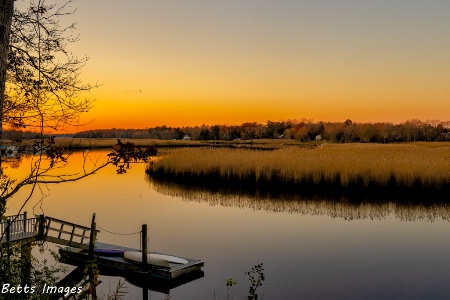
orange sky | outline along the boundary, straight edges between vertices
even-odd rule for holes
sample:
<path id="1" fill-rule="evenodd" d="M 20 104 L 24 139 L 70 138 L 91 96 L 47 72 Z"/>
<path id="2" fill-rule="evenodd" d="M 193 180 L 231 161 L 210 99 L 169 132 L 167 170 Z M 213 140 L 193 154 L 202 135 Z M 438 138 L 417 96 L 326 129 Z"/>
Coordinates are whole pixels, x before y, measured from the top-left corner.
<path id="1" fill-rule="evenodd" d="M 349 118 L 357 122 L 374 121 L 402 122 L 411 118 L 449 120 L 448 105 L 450 98 L 450 2 L 409 0 L 345 1 L 234 0 L 108 1 L 77 0 L 73 6 L 78 9 L 73 19 L 78 23 L 80 41 L 71 47 L 75 54 L 89 56 L 90 60 L 82 75 L 85 81 L 103 83 L 101 87 L 86 96 L 97 99 L 94 108 L 82 118 L 82 122 L 94 121 L 80 130 L 100 128 L 143 128 L 161 125 L 176 126 L 211 124 L 240 124 L 244 122 L 260 122 L 307 118 L 319 121 L 343 121 Z"/>

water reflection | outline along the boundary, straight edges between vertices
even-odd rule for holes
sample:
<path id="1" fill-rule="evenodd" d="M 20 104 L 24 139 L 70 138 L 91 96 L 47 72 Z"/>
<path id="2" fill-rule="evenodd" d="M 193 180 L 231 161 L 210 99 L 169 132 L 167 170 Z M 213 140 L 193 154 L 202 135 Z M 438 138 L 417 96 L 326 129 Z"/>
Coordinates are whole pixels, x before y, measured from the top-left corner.
<path id="1" fill-rule="evenodd" d="M 24 159 L 29 157 L 29 155 L 18 155 L 14 156 L 3 156 L 1 157 L 2 167 L 8 167 L 14 169 L 16 169 L 20 167 L 24 160 Z"/>
<path id="2" fill-rule="evenodd" d="M 201 270 L 196 270 L 170 280 L 155 276 L 151 277 L 151 280 L 145 273 L 116 269 L 118 268 L 113 268 L 109 265 L 105 265 L 101 263 L 98 263 L 97 268 L 102 276 L 109 276 L 120 277 L 124 279 L 129 283 L 138 288 L 142 289 L 143 295 L 147 295 L 149 291 L 152 291 L 164 294 L 170 294 L 171 290 L 183 285 L 204 277 L 204 272 Z M 77 284 L 85 279 L 85 268 L 86 262 L 62 255 L 59 262 L 61 262 L 78 267 L 60 281 L 61 286 L 71 282 Z"/>
<path id="3" fill-rule="evenodd" d="M 236 300 L 248 292 L 248 278 L 242 273 L 261 261 L 267 268 L 267 282 L 262 289 L 266 299 L 445 299 L 450 293 L 448 282 L 450 266 L 450 250 L 448 206 L 444 200 L 426 204 L 432 197 L 415 200 L 380 199 L 364 197 L 322 194 L 289 193 L 281 189 L 253 190 L 249 187 L 217 185 L 213 187 L 160 182 L 145 176 L 145 164 L 134 165 L 125 175 L 117 175 L 114 167 L 110 166 L 91 176 L 79 181 L 49 186 L 49 192 L 43 204 L 44 214 L 80 224 L 90 224 L 92 213 L 97 212 L 99 226 L 114 232 L 136 232 L 146 222 L 151 230 L 150 249 L 155 251 L 205 260 L 204 277 L 172 289 L 168 295 L 148 289 L 150 299 L 219 299 L 226 299 L 227 291 L 225 280 L 231 277 L 239 283 L 233 287 Z M 107 295 L 116 289 L 119 279 L 124 282 L 127 293 L 125 299 L 143 299 L 143 286 L 134 281 L 112 276 L 100 276 L 103 283 L 98 286 L 98 295 Z M 135 248 L 140 248 L 140 239 L 135 236 L 115 235 L 102 231 L 98 241 Z M 82 153 L 75 153 L 63 169 L 58 169 L 59 174 L 74 174 L 81 172 L 84 160 Z M 31 162 L 25 158 L 19 169 L 8 168 L 5 172 L 10 172 L 12 177 L 20 180 L 21 176 L 28 174 Z M 21 194 L 9 202 L 9 214 L 17 213 L 27 195 Z M 107 151 L 93 151 L 89 154 L 93 162 L 106 160 Z M 31 215 L 33 206 L 42 199 L 39 194 L 25 208 Z M 404 222 L 400 220 L 418 220 L 415 222 Z"/>
<path id="4" fill-rule="evenodd" d="M 424 201 L 395 201 L 395 199 L 357 199 L 340 195 L 333 198 L 327 198 L 318 196 L 279 192 L 275 193 L 260 192 L 256 190 L 252 192 L 244 191 L 240 187 L 219 189 L 202 185 L 183 184 L 165 181 L 147 176 L 147 181 L 154 190 L 162 194 L 180 198 L 187 202 L 203 202 L 213 206 L 247 208 L 278 213 L 284 213 L 308 215 L 324 215 L 334 218 L 341 218 L 349 221 L 363 219 L 379 219 L 396 218 L 402 221 L 414 221 L 418 220 L 431 222 L 441 220 L 450 221 L 450 204 L 440 201 L 433 201 L 429 198 Z"/>

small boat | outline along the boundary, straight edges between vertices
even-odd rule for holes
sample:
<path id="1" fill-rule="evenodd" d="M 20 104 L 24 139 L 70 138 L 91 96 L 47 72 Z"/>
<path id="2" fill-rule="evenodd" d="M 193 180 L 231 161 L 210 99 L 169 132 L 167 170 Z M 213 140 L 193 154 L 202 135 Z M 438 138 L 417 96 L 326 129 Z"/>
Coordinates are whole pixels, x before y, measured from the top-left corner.
<path id="1" fill-rule="evenodd" d="M 118 249 L 109 249 L 97 248 L 95 249 L 94 250 L 94 254 L 95 254 L 103 256 L 112 256 L 123 257 L 124 255 L 124 250 Z"/>
<path id="2" fill-rule="evenodd" d="M 174 256 L 169 255 L 152 253 L 147 255 L 147 260 L 148 264 L 163 267 L 169 267 L 169 263 L 184 264 L 188 264 L 188 260 Z M 141 252 L 133 251 L 125 251 L 124 254 L 124 258 L 128 260 L 141 263 L 142 261 L 142 254 Z"/>
<path id="3" fill-rule="evenodd" d="M 185 259 L 178 257 L 169 255 L 161 254 L 150 254 L 150 256 L 167 260 L 172 263 L 183 264 L 188 264 L 188 261 Z"/>
<path id="4" fill-rule="evenodd" d="M 169 268 L 169 262 L 168 260 L 156 257 L 152 257 L 152 255 L 148 253 L 147 258 L 147 263 L 151 265 L 162 267 Z M 127 260 L 134 262 L 142 263 L 142 254 L 141 252 L 133 251 L 129 251 L 125 250 L 124 253 L 124 258 Z"/>

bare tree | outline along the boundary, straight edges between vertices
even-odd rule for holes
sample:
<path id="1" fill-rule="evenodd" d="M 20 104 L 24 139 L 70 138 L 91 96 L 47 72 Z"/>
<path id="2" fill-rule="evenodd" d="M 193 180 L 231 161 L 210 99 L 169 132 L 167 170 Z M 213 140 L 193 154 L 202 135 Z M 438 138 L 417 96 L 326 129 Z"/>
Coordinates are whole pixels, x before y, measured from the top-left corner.
<path id="1" fill-rule="evenodd" d="M 97 86 L 81 82 L 80 73 L 87 61 L 87 57 L 78 58 L 67 49 L 69 45 L 78 41 L 74 22 L 67 26 L 61 26 L 61 17 L 72 15 L 75 11 L 71 8 L 72 0 L 59 4 L 47 4 L 45 0 L 31 0 L 28 8 L 24 11 L 14 10 L 12 21 L 10 47 L 8 57 L 8 64 L 6 81 L 7 85 L 3 108 L 3 123 L 16 127 L 28 127 L 60 129 L 66 125 L 76 124 L 80 114 L 89 110 L 93 100 L 82 98 L 82 93 L 88 91 Z"/>
<path id="2" fill-rule="evenodd" d="M 1 0 L 0 27 L 2 31 L 1 50 L 0 56 L 2 63 L 0 99 L 1 117 L 0 123 L 7 123 L 15 127 L 35 126 L 39 128 L 41 133 L 41 141 L 37 143 L 42 148 L 41 155 L 44 149 L 43 131 L 45 127 L 58 128 L 63 124 L 68 124 L 76 118 L 80 113 L 89 109 L 91 102 L 87 100 L 79 100 L 79 93 L 91 89 L 91 85 L 83 85 L 78 78 L 80 69 L 86 63 L 86 59 L 78 59 L 66 50 L 66 44 L 78 40 L 69 33 L 74 28 L 73 24 L 62 28 L 59 23 L 59 17 L 74 13 L 68 10 L 71 0 L 59 6 L 46 4 L 44 0 L 31 0 L 29 8 L 24 12 L 14 10 L 13 1 Z M 6 201 L 25 185 L 33 184 L 29 199 L 40 179 L 49 171 L 41 168 L 41 156 L 31 169 L 29 175 L 23 180 L 19 182 L 12 181 L 0 171 L 0 215 L 4 213 Z M 51 160 L 50 170 L 56 162 L 65 160 L 62 149 L 54 148 L 50 142 L 45 149 L 47 155 Z M 0 127 L 0 139 L 1 134 L 3 127 Z M 0 159 L 0 170 L 2 169 Z"/>
<path id="3" fill-rule="evenodd" d="M 0 83 L 0 124 L 4 123 L 14 127 L 37 127 L 41 131 L 40 139 L 35 146 L 39 153 L 33 160 L 29 174 L 19 180 L 13 180 L 4 173 L 0 172 L 0 218 L 5 212 L 7 201 L 25 186 L 31 186 L 31 190 L 23 200 L 21 211 L 37 189 L 42 185 L 57 184 L 72 181 L 80 180 L 95 173 L 109 164 L 115 165 L 119 174 L 125 173 L 131 162 L 138 161 L 147 161 L 149 155 L 157 154 L 155 148 L 141 149 L 130 143 L 118 143 L 108 157 L 107 161 L 101 163 L 95 162 L 89 170 L 83 163 L 82 172 L 74 174 L 55 173 L 51 171 L 67 162 L 67 154 L 62 147 L 54 147 L 54 139 L 49 139 L 45 145 L 42 132 L 46 128 L 59 129 L 65 125 L 69 125 L 77 121 L 79 114 L 86 111 L 91 107 L 92 101 L 79 98 L 82 92 L 90 90 L 93 86 L 81 82 L 79 78 L 81 68 L 86 64 L 87 58 L 77 58 L 66 49 L 66 45 L 76 41 L 78 37 L 72 35 L 73 24 L 62 28 L 59 23 L 59 17 L 73 13 L 69 7 L 71 0 L 62 5 L 46 5 L 44 0 L 31 0 L 29 8 L 23 13 L 13 9 L 14 0 L 0 0 L 0 60 L 1 64 Z M 0 267 L 1 271 L 0 283 L 21 282 L 21 260 L 11 265 L 11 257 L 22 256 L 21 251 L 9 255 L 7 260 L 0 258 Z M 48 281 L 47 275 L 39 271 L 36 277 Z M 20 247 L 10 246 L 11 250 L 20 250 Z M 0 232 L 0 241 L 8 228 L 4 232 Z M 2 168 L 0 155 L 0 171 Z M 0 140 L 2 130 L 0 125 Z M 89 158 L 85 155 L 85 161 Z"/>
<path id="4" fill-rule="evenodd" d="M 0 120 L 2 119 L 5 94 L 6 72 L 9 47 L 12 18 L 14 5 L 14 0 L 0 0 Z M 2 124 L 0 121 L 0 142 L 2 137 Z"/>

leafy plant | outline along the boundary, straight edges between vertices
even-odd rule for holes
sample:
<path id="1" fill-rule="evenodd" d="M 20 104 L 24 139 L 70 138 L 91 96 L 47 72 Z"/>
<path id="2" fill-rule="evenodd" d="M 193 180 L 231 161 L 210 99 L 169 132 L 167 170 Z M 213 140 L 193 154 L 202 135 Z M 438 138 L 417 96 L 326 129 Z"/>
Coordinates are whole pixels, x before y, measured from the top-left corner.
<path id="1" fill-rule="evenodd" d="M 89 287 L 84 292 L 82 295 L 83 296 L 87 299 L 88 299 L 90 295 L 92 299 L 97 299 L 96 291 L 96 287 L 100 284 L 99 277 L 100 276 L 97 264 L 97 262 L 94 258 L 94 260 L 90 260 L 86 262 L 85 268 L 84 270 L 83 285 Z"/>
<path id="2" fill-rule="evenodd" d="M 2 287 L 11 290 L 7 295 L 8 299 L 24 299 L 24 297 L 31 300 L 36 299 L 52 299 L 55 295 L 40 293 L 45 285 L 57 285 L 58 279 L 58 275 L 66 271 L 66 268 L 58 264 L 51 264 L 47 259 L 39 260 L 31 255 L 31 245 L 13 246 L 15 245 L 6 245 L 1 248 L 2 256 L 0 259 L 0 283 Z M 38 247 L 40 252 L 47 251 L 45 242 L 32 244 Z M 56 252 L 49 250 L 53 257 L 57 256 Z M 19 293 L 17 287 L 21 286 L 22 292 Z M 32 286 L 34 290 L 34 294 L 31 290 Z"/>
<path id="3" fill-rule="evenodd" d="M 262 286 L 263 282 L 265 279 L 263 264 L 264 263 L 262 263 L 253 267 L 250 272 L 245 272 L 246 275 L 248 275 L 251 285 L 249 289 L 249 293 L 247 299 L 250 300 L 256 300 L 261 299 L 257 293 L 257 289 L 261 286 Z"/>
<path id="4" fill-rule="evenodd" d="M 106 300 L 118 300 L 123 299 L 123 298 L 127 292 L 123 290 L 125 289 L 124 285 L 124 281 L 120 280 L 117 286 L 115 291 L 111 294 L 107 296 Z M 170 299 L 169 297 L 168 299 Z"/>
<path id="5" fill-rule="evenodd" d="M 230 298 L 230 287 L 235 286 L 233 285 L 237 285 L 237 282 L 231 278 L 229 278 L 226 280 L 227 292 L 227 300 L 231 299 Z M 234 293 L 233 294 L 234 296 Z"/>
<path id="6" fill-rule="evenodd" d="M 244 272 L 248 277 L 251 284 L 249 288 L 249 292 L 247 296 L 247 300 L 254 300 L 263 299 L 257 293 L 257 289 L 262 285 L 265 278 L 264 272 L 263 263 L 256 265 L 248 272 Z M 227 300 L 234 299 L 234 292 L 232 297 L 230 297 L 230 288 L 237 285 L 237 281 L 230 277 L 231 278 L 226 279 L 227 293 Z M 214 297 L 215 300 L 215 294 Z M 243 297 L 244 300 L 244 294 Z"/>
<path id="7" fill-rule="evenodd" d="M 137 146 L 133 143 L 128 142 L 124 143 L 118 138 L 118 143 L 114 146 L 112 152 L 108 154 L 110 164 L 111 163 L 117 167 L 117 173 L 122 174 L 126 173 L 126 169 L 130 169 L 130 163 L 135 162 L 148 162 L 148 157 L 157 155 L 157 150 L 154 146 L 150 146 L 145 149 L 141 149 L 141 147 Z"/>

